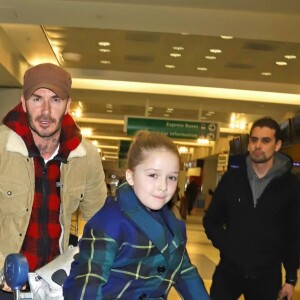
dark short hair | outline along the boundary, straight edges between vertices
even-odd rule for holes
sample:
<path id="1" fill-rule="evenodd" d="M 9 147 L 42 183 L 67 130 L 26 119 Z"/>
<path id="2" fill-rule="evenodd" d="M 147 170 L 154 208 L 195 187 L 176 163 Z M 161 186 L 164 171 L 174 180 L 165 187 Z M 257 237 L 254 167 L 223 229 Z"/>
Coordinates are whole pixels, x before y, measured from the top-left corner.
<path id="1" fill-rule="evenodd" d="M 278 140 L 282 140 L 281 130 L 279 125 L 275 120 L 270 117 L 264 117 L 255 121 L 252 126 L 250 130 L 250 136 L 251 136 L 253 129 L 257 127 L 267 127 L 275 130 L 275 137 L 276 143 Z"/>

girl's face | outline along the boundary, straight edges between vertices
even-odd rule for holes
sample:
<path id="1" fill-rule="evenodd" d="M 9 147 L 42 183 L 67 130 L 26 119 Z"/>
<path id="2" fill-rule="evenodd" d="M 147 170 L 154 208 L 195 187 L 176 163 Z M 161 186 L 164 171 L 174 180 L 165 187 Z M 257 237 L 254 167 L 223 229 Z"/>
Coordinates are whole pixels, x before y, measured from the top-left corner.
<path id="1" fill-rule="evenodd" d="M 137 166 L 134 171 L 130 170 L 126 170 L 126 180 L 133 188 L 135 193 L 141 202 L 148 208 L 152 210 L 159 210 L 170 200 L 175 192 L 177 185 L 179 169 L 180 168 L 178 156 L 171 152 L 160 150 L 156 150 L 148 153 L 144 161 Z"/>

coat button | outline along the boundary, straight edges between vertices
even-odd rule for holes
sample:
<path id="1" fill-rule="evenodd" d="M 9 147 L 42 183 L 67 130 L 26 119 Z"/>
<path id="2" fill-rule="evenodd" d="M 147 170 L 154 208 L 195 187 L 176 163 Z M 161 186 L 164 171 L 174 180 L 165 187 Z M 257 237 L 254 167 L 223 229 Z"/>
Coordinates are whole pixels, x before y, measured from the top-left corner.
<path id="1" fill-rule="evenodd" d="M 157 271 L 160 273 L 164 273 L 166 270 L 165 266 L 161 265 L 157 267 Z"/>
<path id="2" fill-rule="evenodd" d="M 146 294 L 144 293 L 141 295 L 140 295 L 138 299 L 141 300 L 146 299 Z"/>

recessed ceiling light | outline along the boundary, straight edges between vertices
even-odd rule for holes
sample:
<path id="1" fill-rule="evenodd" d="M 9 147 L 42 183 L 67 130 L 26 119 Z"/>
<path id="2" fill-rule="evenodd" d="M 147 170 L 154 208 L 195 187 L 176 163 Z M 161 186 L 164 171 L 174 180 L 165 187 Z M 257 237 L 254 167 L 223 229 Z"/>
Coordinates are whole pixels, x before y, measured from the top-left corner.
<path id="1" fill-rule="evenodd" d="M 205 56 L 206 59 L 211 60 L 215 60 L 216 58 L 216 56 Z"/>
<path id="2" fill-rule="evenodd" d="M 111 64 L 111 61 L 107 60 L 101 60 L 100 63 L 103 64 Z"/>
<path id="3" fill-rule="evenodd" d="M 182 51 L 184 50 L 184 47 L 180 46 L 173 46 L 173 48 L 172 46 L 173 50 Z"/>
<path id="4" fill-rule="evenodd" d="M 106 112 L 108 113 L 112 113 L 114 111 L 111 109 L 107 109 Z"/>
<path id="5" fill-rule="evenodd" d="M 73 110 L 72 113 L 71 113 L 73 117 L 80 118 L 82 114 L 82 112 L 80 108 L 78 110 L 77 108 L 74 112 Z"/>
<path id="6" fill-rule="evenodd" d="M 172 113 L 174 110 L 174 108 L 167 108 L 166 111 L 168 113 Z"/>
<path id="7" fill-rule="evenodd" d="M 100 48 L 99 51 L 105 53 L 111 52 L 111 50 L 110 49 Z"/>
<path id="8" fill-rule="evenodd" d="M 188 151 L 189 151 L 187 147 L 183 146 L 182 146 L 178 147 L 179 154 L 180 153 L 188 153 Z"/>
<path id="9" fill-rule="evenodd" d="M 170 115 L 166 113 L 165 115 L 164 113 L 164 117 L 169 117 Z"/>
<path id="10" fill-rule="evenodd" d="M 149 106 L 148 105 L 147 110 L 149 112 L 153 110 L 153 107 Z"/>
<path id="11" fill-rule="evenodd" d="M 98 42 L 99 47 L 100 46 L 107 47 L 111 45 L 110 42 L 105 41 L 102 41 Z"/>
<path id="12" fill-rule="evenodd" d="M 65 46 L 67 43 L 63 40 L 51 40 L 51 44 L 54 46 L 58 46 L 57 47 L 61 46 Z"/>
<path id="13" fill-rule="evenodd" d="M 287 62 L 281 61 L 277 61 L 276 64 L 280 66 L 286 66 L 287 64 Z"/>
<path id="14" fill-rule="evenodd" d="M 222 53 L 222 50 L 220 49 L 210 49 L 209 51 L 212 53 L 217 53 L 215 54 L 219 53 Z"/>
<path id="15" fill-rule="evenodd" d="M 179 53 L 170 53 L 170 56 L 175 58 L 180 57 L 181 57 L 181 54 Z"/>
<path id="16" fill-rule="evenodd" d="M 165 65 L 165 68 L 174 69 L 175 67 L 175 65 Z"/>
<path id="17" fill-rule="evenodd" d="M 63 52 L 65 53 L 62 53 L 62 57 L 64 60 L 73 61 L 77 62 L 81 60 L 82 55 L 78 53 L 67 52 Z"/>
<path id="18" fill-rule="evenodd" d="M 106 104 L 106 108 L 112 108 L 114 106 L 111 104 Z"/>
<path id="19" fill-rule="evenodd" d="M 273 74 L 270 72 L 262 72 L 261 75 L 266 76 L 270 76 Z"/>
<path id="20" fill-rule="evenodd" d="M 82 135 L 85 136 L 91 136 L 92 134 L 92 128 L 81 128 L 80 130 Z"/>
<path id="21" fill-rule="evenodd" d="M 295 55 L 285 55 L 284 57 L 287 59 L 292 60 L 292 59 L 296 59 L 298 57 Z"/>
<path id="22" fill-rule="evenodd" d="M 209 70 L 205 67 L 197 67 L 197 70 L 202 71 L 206 71 Z"/>
<path id="23" fill-rule="evenodd" d="M 233 36 L 221 35 L 223 36 L 219 36 L 223 39 L 233 39 Z"/>

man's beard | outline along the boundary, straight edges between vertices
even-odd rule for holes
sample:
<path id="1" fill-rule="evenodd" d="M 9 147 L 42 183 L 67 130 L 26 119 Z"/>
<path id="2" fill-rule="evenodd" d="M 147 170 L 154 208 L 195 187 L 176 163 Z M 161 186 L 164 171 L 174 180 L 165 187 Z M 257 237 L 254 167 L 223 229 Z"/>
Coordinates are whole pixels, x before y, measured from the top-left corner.
<path id="1" fill-rule="evenodd" d="M 271 160 L 272 158 L 273 160 L 274 155 L 272 155 L 269 157 L 265 157 L 265 156 L 258 158 L 253 157 L 250 153 L 250 155 L 251 161 L 255 163 L 260 164 L 265 163 Z"/>
<path id="2" fill-rule="evenodd" d="M 54 136 L 61 128 L 61 123 L 64 116 L 64 115 L 61 117 L 54 131 L 46 133 L 41 132 L 36 129 L 34 125 L 33 119 L 31 115 L 32 114 L 27 113 L 27 116 L 29 124 L 30 129 L 40 137 L 43 138 L 48 138 Z M 56 120 L 52 118 L 48 117 L 41 116 L 37 117 L 36 117 L 35 121 L 45 120 L 49 121 L 54 124 L 56 123 Z"/>

